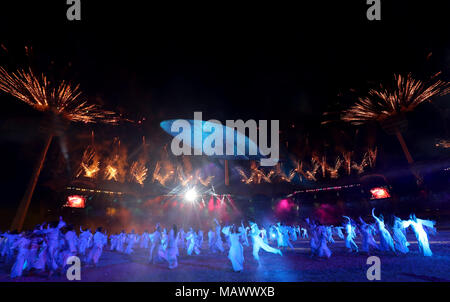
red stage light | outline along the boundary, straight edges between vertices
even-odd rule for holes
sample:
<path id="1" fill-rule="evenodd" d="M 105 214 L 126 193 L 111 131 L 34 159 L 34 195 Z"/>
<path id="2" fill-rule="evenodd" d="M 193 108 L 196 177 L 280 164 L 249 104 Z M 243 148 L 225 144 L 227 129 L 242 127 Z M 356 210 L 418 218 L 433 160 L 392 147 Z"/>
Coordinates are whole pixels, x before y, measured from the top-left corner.
<path id="1" fill-rule="evenodd" d="M 215 197 L 211 196 L 209 201 L 208 204 L 208 209 L 211 213 L 215 208 L 214 203 L 214 198 Z"/>
<path id="2" fill-rule="evenodd" d="M 67 205 L 68 207 L 77 208 L 84 208 L 85 206 L 85 197 L 78 195 L 67 196 Z"/>
<path id="3" fill-rule="evenodd" d="M 380 199 L 389 198 L 390 196 L 390 195 L 386 188 L 380 187 L 375 187 L 377 188 L 372 188 L 370 191 L 372 195 L 372 199 Z"/>

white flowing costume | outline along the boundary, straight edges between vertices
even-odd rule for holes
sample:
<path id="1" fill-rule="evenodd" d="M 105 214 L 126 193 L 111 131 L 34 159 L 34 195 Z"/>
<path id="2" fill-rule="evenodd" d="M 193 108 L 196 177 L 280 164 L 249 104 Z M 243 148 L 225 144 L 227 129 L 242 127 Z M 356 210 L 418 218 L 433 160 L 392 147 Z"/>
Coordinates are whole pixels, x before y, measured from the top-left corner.
<path id="1" fill-rule="evenodd" d="M 418 243 L 419 247 L 419 251 L 423 253 L 424 256 L 432 256 L 432 252 L 429 245 L 427 233 L 425 231 L 423 227 L 424 225 L 433 228 L 435 223 L 434 221 L 418 219 L 416 217 L 416 221 L 412 220 L 404 221 L 403 224 L 404 228 L 411 226 L 413 230 L 415 233 Z"/>
<path id="2" fill-rule="evenodd" d="M 328 238 L 328 234 L 327 227 L 325 226 L 321 226 L 318 228 L 319 234 L 319 240 L 320 244 L 318 252 L 318 256 L 321 257 L 323 257 L 330 258 L 332 253 L 331 252 L 327 245 Z"/>
<path id="3" fill-rule="evenodd" d="M 392 250 L 394 253 L 395 251 L 394 243 L 392 237 L 389 232 L 385 227 L 384 221 L 375 216 L 374 211 L 376 209 L 372 209 L 372 215 L 376 221 L 376 226 L 377 224 L 378 231 L 380 238 L 380 249 L 383 251 L 387 251 Z"/>
<path id="4" fill-rule="evenodd" d="M 282 252 L 278 249 L 272 247 L 264 243 L 264 242 L 260 236 L 259 237 L 260 231 L 256 223 L 250 223 L 251 227 L 251 229 L 250 234 L 252 239 L 253 245 L 253 255 L 255 259 L 259 262 L 259 251 L 261 248 L 266 251 L 268 252 L 277 254 L 282 255 Z"/>
<path id="5" fill-rule="evenodd" d="M 374 233 L 375 229 L 372 225 L 365 223 L 361 217 L 360 216 L 361 227 L 362 241 L 362 245 L 361 250 L 364 252 L 369 253 L 370 249 L 371 246 L 379 250 L 379 246 L 376 242 L 373 236 L 373 231 Z"/>
<path id="6" fill-rule="evenodd" d="M 400 252 L 405 254 L 409 252 L 409 250 L 408 246 L 410 245 L 407 240 L 404 232 L 405 230 L 404 225 L 403 227 L 403 222 L 400 218 L 396 217 L 395 218 L 393 229 L 393 238 L 395 246 L 395 249 Z"/>
<path id="7" fill-rule="evenodd" d="M 226 226 L 228 227 L 224 227 L 222 231 L 226 236 L 230 238 L 230 247 L 228 255 L 228 259 L 231 261 L 232 265 L 234 271 L 238 272 L 243 270 L 244 256 L 243 251 L 243 247 L 240 241 L 240 239 L 242 235 L 241 233 L 231 233 L 230 230 L 230 226 Z"/>
<path id="8" fill-rule="evenodd" d="M 26 237 L 22 234 L 17 241 L 13 244 L 12 249 L 18 249 L 18 254 L 16 258 L 16 260 L 11 270 L 10 276 L 13 278 L 19 277 L 21 276 L 24 269 L 27 265 L 27 262 L 30 245 L 31 241 Z"/>
<path id="9" fill-rule="evenodd" d="M 93 239 L 93 246 L 91 250 L 90 251 L 88 258 L 88 262 L 93 262 L 96 266 L 101 256 L 104 244 L 107 242 L 107 236 L 99 231 L 98 231 L 94 234 Z"/>
<path id="10" fill-rule="evenodd" d="M 177 241 L 173 229 L 171 229 L 167 237 L 167 247 L 163 255 L 162 255 L 165 260 L 169 263 L 169 269 L 177 268 L 178 264 L 177 259 L 178 250 Z"/>
<path id="11" fill-rule="evenodd" d="M 343 217 L 348 219 L 348 221 L 346 225 L 345 226 L 347 235 L 345 239 L 345 245 L 350 252 L 354 251 L 358 252 L 358 247 L 354 241 L 353 239 L 356 237 L 355 231 L 353 226 L 352 226 L 350 218 L 346 216 L 343 216 Z"/>

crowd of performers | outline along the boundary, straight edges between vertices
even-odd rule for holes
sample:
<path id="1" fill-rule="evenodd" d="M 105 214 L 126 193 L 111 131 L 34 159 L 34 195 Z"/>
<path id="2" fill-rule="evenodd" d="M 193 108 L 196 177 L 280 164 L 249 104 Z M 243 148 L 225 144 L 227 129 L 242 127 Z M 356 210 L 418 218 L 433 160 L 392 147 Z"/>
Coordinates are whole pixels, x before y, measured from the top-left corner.
<path id="1" fill-rule="evenodd" d="M 72 225 L 67 225 L 63 220 L 37 225 L 34 229 L 19 233 L 14 231 L 1 234 L 0 241 L 1 258 L 7 263 L 12 265 L 10 276 L 14 278 L 31 271 L 46 272 L 50 275 L 63 272 L 67 267 L 67 259 L 72 256 L 77 256 L 87 265 L 97 266 L 104 247 L 109 244 L 109 250 L 130 255 L 137 248 L 146 249 L 148 257 L 148 262 L 154 264 L 167 262 L 169 269 L 178 267 L 178 256 L 183 255 L 198 255 L 206 252 L 224 254 L 227 246 L 228 256 L 234 271 L 239 272 L 244 269 L 244 247 L 251 247 L 253 257 L 260 265 L 259 249 L 282 256 L 282 249 L 294 248 L 292 243 L 301 238 L 310 240 L 311 256 L 330 258 L 332 253 L 328 245 L 335 243 L 334 235 L 345 241 L 345 245 L 349 252 L 360 252 L 370 253 L 371 249 L 387 252 L 402 253 L 409 253 L 406 231 L 410 226 L 415 233 L 420 251 L 425 256 L 433 256 L 428 241 L 428 233 L 436 234 L 435 221 L 419 219 L 412 213 L 407 221 L 396 217 L 391 228 L 387 229 L 382 215 L 376 216 L 372 209 L 373 223 L 366 223 L 360 216 L 356 221 L 344 215 L 344 223 L 340 226 L 323 225 L 307 218 L 302 225 L 286 225 L 279 223 L 260 228 L 255 222 L 249 222 L 248 227 L 244 223 L 222 226 L 216 219 L 207 234 L 207 244 L 202 230 L 195 231 L 191 228 L 186 232 L 175 225 L 168 229 L 163 228 L 158 223 L 153 232 L 146 231 L 141 234 L 124 232 L 109 235 L 100 227 L 93 233 L 89 230 L 80 229 L 78 235 Z M 356 243 L 355 238 L 360 235 L 360 249 Z M 377 243 L 375 236 L 379 239 Z"/>

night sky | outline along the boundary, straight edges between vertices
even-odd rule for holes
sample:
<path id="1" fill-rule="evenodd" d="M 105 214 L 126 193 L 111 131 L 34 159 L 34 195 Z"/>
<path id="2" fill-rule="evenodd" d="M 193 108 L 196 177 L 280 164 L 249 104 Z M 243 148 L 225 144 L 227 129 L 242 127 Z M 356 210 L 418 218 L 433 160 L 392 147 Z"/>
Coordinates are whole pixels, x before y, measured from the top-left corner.
<path id="1" fill-rule="evenodd" d="M 369 84 L 391 79 L 394 72 L 412 72 L 421 79 L 442 70 L 442 79 L 450 80 L 450 47 L 448 14 L 449 3 L 433 4 L 428 2 L 396 1 L 382 1 L 382 21 L 367 21 L 365 1 L 316 1 L 315 5 L 298 2 L 296 6 L 256 3 L 245 6 L 240 3 L 223 2 L 218 5 L 179 5 L 174 3 L 165 7 L 143 4 L 149 1 L 83 1 L 82 5 L 82 21 L 67 22 L 65 1 L 53 4 L 32 1 L 6 6 L 0 3 L 0 43 L 8 50 L 0 49 L 0 65 L 15 68 L 26 62 L 24 45 L 32 46 L 32 63 L 38 70 L 51 73 L 56 78 L 70 79 L 81 84 L 81 88 L 87 97 L 134 120 L 146 119 L 143 125 L 125 125 L 114 128 L 94 126 L 95 130 L 106 135 L 118 135 L 124 140 L 139 140 L 141 136 L 153 134 L 165 137 L 158 125 L 162 120 L 177 118 L 193 119 L 193 111 L 202 111 L 204 119 L 278 119 L 288 140 L 307 134 L 320 146 L 325 141 L 332 145 L 344 139 L 337 129 L 353 133 L 356 128 L 338 123 L 328 126 L 321 126 L 323 112 L 344 109 L 356 99 L 349 97 L 350 88 L 364 94 Z M 0 112 L 0 146 L 4 155 L 0 183 L 0 189 L 5 192 L 5 204 L 15 205 L 21 196 L 30 173 L 34 149 L 40 145 L 32 124 L 38 115 L 25 105 L 0 92 L 3 108 Z M 438 100 L 435 105 L 428 104 L 410 116 L 409 130 L 404 139 L 416 142 L 410 148 L 419 160 L 438 156 L 431 148 L 435 138 L 448 138 L 448 96 Z M 404 159 L 396 140 L 377 129 L 376 144 L 383 144 L 384 165 Z M 73 125 L 70 130 L 74 137 L 89 137 L 90 128 Z M 47 170 L 42 177 L 52 178 Z"/>

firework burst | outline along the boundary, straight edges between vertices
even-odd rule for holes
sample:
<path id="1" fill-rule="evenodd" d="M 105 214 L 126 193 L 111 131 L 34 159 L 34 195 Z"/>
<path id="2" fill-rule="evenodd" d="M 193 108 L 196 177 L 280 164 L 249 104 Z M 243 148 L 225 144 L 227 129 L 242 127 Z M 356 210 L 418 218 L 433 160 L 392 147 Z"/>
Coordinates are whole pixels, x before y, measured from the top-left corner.
<path id="1" fill-rule="evenodd" d="M 117 181 L 118 173 L 118 172 L 117 168 L 111 165 L 107 165 L 106 169 L 105 170 L 105 179 L 108 180 L 112 180 Z"/>
<path id="2" fill-rule="evenodd" d="M 99 170 L 99 166 L 100 162 L 96 153 L 95 149 L 91 146 L 87 147 L 83 154 L 82 160 L 79 171 L 78 170 L 77 177 L 78 177 L 82 174 L 86 177 L 90 178 L 94 178 Z"/>
<path id="3" fill-rule="evenodd" d="M 450 148 L 450 140 L 440 140 L 434 145 L 437 147 L 445 148 L 446 149 Z"/>
<path id="4" fill-rule="evenodd" d="M 16 72 L 10 73 L 0 66 L 0 90 L 13 96 L 29 105 L 39 111 L 52 113 L 74 122 L 92 123 L 97 122 L 110 123 L 115 124 L 118 120 L 114 112 L 102 110 L 98 105 L 90 104 L 83 100 L 79 86 L 65 81 L 53 84 L 43 74 L 39 76 L 35 75 L 31 68 L 27 70 L 20 69 Z"/>
<path id="5" fill-rule="evenodd" d="M 369 160 L 368 157 L 368 153 L 365 153 L 361 162 L 361 164 L 356 163 L 358 162 L 353 162 L 352 164 L 352 168 L 357 171 L 358 174 L 360 174 L 364 172 L 364 168 L 368 165 Z"/>
<path id="6" fill-rule="evenodd" d="M 373 149 L 369 149 L 367 155 L 368 153 L 368 159 L 369 165 L 371 168 L 375 167 L 377 155 L 377 151 L 378 151 L 376 147 Z"/>
<path id="7" fill-rule="evenodd" d="M 306 178 L 311 181 L 317 181 L 316 175 L 320 167 L 320 165 L 313 161 L 312 160 L 312 165 L 313 169 L 309 171 L 306 171 Z"/>
<path id="8" fill-rule="evenodd" d="M 320 157 L 317 155 L 313 155 L 312 157 L 312 161 L 313 163 L 318 165 L 322 172 L 322 177 L 325 178 L 326 176 L 326 172 L 328 169 L 328 164 L 326 158 L 326 156 L 322 156 Z"/>
<path id="9" fill-rule="evenodd" d="M 294 172 L 298 175 L 301 182 L 303 182 L 303 177 L 306 178 L 307 178 L 307 174 L 303 169 L 303 162 L 301 161 L 297 161 L 297 166 L 294 170 Z"/>
<path id="10" fill-rule="evenodd" d="M 279 162 L 276 166 L 275 175 L 279 177 L 280 181 L 289 182 L 291 182 L 293 178 L 294 178 L 296 174 L 296 170 L 294 169 L 290 171 L 289 175 L 285 175 L 287 174 L 281 169 L 281 165 Z"/>
<path id="11" fill-rule="evenodd" d="M 202 185 L 206 187 L 210 185 L 212 180 L 215 177 L 211 175 L 204 178 L 202 176 L 201 178 L 201 174 L 199 168 L 196 172 L 195 176 L 196 180 L 202 184 Z"/>
<path id="12" fill-rule="evenodd" d="M 156 164 L 153 174 L 153 181 L 157 181 L 158 182 L 162 185 L 165 186 L 167 181 L 168 181 L 173 177 L 175 173 L 173 169 L 169 169 L 167 173 L 163 175 L 161 172 L 161 163 L 158 161 Z"/>
<path id="13" fill-rule="evenodd" d="M 252 161 L 251 164 L 251 173 L 249 177 L 248 177 L 242 169 L 238 168 L 238 171 L 241 176 L 241 181 L 247 184 L 252 184 L 250 183 L 259 184 L 263 182 L 263 181 L 268 183 L 272 182 L 271 178 L 275 175 L 275 171 L 274 170 L 270 170 L 267 174 L 258 167 L 256 163 Z"/>
<path id="14" fill-rule="evenodd" d="M 194 177 L 192 174 L 185 174 L 183 167 L 179 166 L 177 168 L 177 172 L 179 183 L 184 187 L 191 183 Z"/>
<path id="15" fill-rule="evenodd" d="M 395 84 L 393 88 L 387 88 L 382 85 L 377 89 L 370 89 L 367 97 L 359 97 L 355 105 L 342 113 L 341 120 L 349 122 L 355 125 L 359 125 L 371 121 L 375 121 L 382 122 L 391 117 L 407 112 L 413 111 L 419 105 L 427 101 L 436 96 L 441 96 L 450 93 L 450 83 L 439 80 L 434 80 L 437 74 L 427 83 L 421 81 L 413 78 L 410 73 L 405 76 L 399 75 L 394 75 Z"/>
<path id="16" fill-rule="evenodd" d="M 338 172 L 343 162 L 343 160 L 338 157 L 339 158 L 336 158 L 334 167 L 328 167 L 328 170 L 332 179 L 335 179 L 339 177 L 339 173 Z"/>
<path id="17" fill-rule="evenodd" d="M 130 169 L 130 174 L 132 179 L 142 186 L 143 186 L 144 182 L 146 179 L 148 170 L 145 165 L 145 162 L 141 161 L 137 161 L 133 163 Z"/>
<path id="18" fill-rule="evenodd" d="M 353 152 L 347 151 L 345 151 L 342 153 L 344 164 L 345 169 L 348 175 L 352 174 L 351 173 L 352 164 L 352 160 Z"/>

